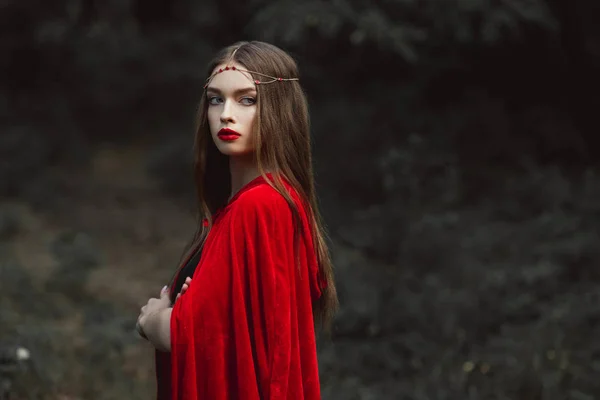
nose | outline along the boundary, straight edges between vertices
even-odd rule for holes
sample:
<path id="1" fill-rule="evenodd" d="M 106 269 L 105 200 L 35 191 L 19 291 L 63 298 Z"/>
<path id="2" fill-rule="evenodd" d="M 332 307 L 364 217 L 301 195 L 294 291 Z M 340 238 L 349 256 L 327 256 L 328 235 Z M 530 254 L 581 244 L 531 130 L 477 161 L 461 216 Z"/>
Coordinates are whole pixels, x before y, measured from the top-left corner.
<path id="1" fill-rule="evenodd" d="M 222 123 L 234 122 L 233 111 L 233 106 L 231 101 L 227 100 L 225 100 L 223 106 L 221 114 L 220 119 Z"/>

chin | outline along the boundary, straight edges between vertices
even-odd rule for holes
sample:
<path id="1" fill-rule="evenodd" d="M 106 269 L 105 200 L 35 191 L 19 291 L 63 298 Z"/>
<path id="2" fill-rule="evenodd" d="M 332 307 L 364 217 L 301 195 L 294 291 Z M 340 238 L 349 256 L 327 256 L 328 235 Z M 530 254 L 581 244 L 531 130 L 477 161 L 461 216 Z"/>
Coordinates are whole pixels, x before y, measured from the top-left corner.
<path id="1" fill-rule="evenodd" d="M 218 149 L 223 155 L 231 157 L 246 157 L 252 153 L 253 151 L 249 149 L 236 148 L 236 146 L 227 144 L 221 144 L 217 146 Z"/>

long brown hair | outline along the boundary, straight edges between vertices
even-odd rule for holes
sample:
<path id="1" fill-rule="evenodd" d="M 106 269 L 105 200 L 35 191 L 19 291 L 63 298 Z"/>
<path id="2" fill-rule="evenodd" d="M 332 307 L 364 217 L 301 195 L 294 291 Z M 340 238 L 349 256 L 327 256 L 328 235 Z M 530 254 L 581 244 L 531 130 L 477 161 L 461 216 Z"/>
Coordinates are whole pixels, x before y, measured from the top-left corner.
<path id="1" fill-rule="evenodd" d="M 256 146 L 256 159 L 260 173 L 287 201 L 292 211 L 295 221 L 299 222 L 299 211 L 283 184 L 282 175 L 297 192 L 307 209 L 320 271 L 326 283 L 320 298 L 313 306 L 315 323 L 329 331 L 338 303 L 332 264 L 327 244 L 327 236 L 318 207 L 313 176 L 309 116 L 306 96 L 298 80 L 257 86 L 257 114 L 253 128 Z M 228 157 L 220 153 L 211 138 L 207 115 L 206 91 L 200 101 L 194 147 L 195 159 L 195 171 L 199 212 L 197 229 L 192 242 L 182 261 L 180 268 L 201 248 L 212 225 L 212 214 L 227 203 L 231 188 Z M 234 61 L 247 69 L 276 77 L 298 78 L 298 68 L 293 58 L 278 47 L 264 42 L 253 41 L 236 43 L 221 50 L 208 65 L 207 78 L 218 65 Z M 301 224 L 296 223 L 295 242 L 299 240 Z M 274 177 L 272 181 L 266 176 L 266 170 Z M 258 80 L 265 79 L 260 76 L 252 77 Z M 204 218 L 208 220 L 208 225 L 203 223 Z"/>

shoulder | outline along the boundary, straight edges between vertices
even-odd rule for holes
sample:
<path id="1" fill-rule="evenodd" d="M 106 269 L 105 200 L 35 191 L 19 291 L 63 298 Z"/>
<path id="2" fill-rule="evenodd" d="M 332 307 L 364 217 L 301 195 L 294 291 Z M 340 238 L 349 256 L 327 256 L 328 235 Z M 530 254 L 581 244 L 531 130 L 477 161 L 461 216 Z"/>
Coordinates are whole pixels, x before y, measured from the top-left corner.
<path id="1" fill-rule="evenodd" d="M 290 215 L 289 205 L 283 195 L 278 192 L 275 188 L 271 187 L 268 183 L 264 182 L 242 193 L 232 206 L 232 211 L 236 214 L 240 213 L 247 217 L 258 215 L 264 217 L 278 218 Z M 291 190 L 287 188 L 288 192 Z"/>
<path id="2" fill-rule="evenodd" d="M 263 182 L 242 193 L 237 201 L 238 205 L 245 206 L 258 206 L 273 205 L 275 206 L 283 204 L 287 204 L 284 197 L 274 188 L 267 183 Z"/>

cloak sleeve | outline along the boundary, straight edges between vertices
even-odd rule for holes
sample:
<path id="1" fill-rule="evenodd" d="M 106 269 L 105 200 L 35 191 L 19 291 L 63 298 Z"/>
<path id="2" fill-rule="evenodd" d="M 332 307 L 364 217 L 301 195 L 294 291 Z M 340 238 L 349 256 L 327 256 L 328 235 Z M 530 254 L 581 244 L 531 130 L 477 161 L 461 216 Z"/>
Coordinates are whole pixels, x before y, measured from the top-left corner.
<path id="1" fill-rule="evenodd" d="M 301 207 L 304 234 L 300 241 L 300 269 L 295 261 L 293 218 L 286 200 L 267 184 L 246 192 L 223 212 L 213 226 L 205 244 L 203 254 L 188 291 L 175 304 L 171 319 L 171 399 L 271 399 L 320 399 L 319 382 L 312 308 L 312 301 L 317 294 L 312 288 L 317 269 L 306 217 Z"/>

